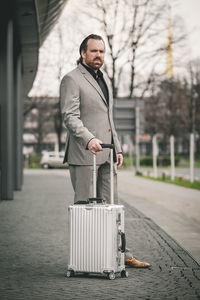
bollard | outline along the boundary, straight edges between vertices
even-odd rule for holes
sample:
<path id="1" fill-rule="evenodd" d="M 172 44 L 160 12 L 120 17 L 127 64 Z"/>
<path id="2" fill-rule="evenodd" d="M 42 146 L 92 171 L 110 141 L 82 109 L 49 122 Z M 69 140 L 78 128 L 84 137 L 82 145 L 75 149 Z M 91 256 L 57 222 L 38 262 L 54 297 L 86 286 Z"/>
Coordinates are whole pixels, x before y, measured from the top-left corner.
<path id="1" fill-rule="evenodd" d="M 165 181 L 166 177 L 166 175 L 163 171 L 162 176 L 162 180 Z"/>

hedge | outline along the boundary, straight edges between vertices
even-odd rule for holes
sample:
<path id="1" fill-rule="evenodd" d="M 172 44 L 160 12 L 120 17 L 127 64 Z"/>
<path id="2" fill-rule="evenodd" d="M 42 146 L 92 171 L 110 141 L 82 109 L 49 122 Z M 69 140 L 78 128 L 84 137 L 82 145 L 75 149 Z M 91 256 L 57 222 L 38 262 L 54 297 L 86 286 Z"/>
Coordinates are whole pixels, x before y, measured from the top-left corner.
<path id="1" fill-rule="evenodd" d="M 160 166 L 170 166 L 171 162 L 170 160 L 170 156 L 159 156 L 157 159 L 157 165 Z M 153 166 L 153 160 L 152 156 L 148 156 L 144 157 L 141 157 L 140 160 L 140 165 L 143 166 Z M 125 156 L 124 159 L 124 165 L 125 167 L 130 165 L 129 157 Z M 175 157 L 175 165 L 177 166 L 180 160 L 180 157 L 176 156 Z M 135 165 L 135 158 L 132 159 L 133 165 Z"/>

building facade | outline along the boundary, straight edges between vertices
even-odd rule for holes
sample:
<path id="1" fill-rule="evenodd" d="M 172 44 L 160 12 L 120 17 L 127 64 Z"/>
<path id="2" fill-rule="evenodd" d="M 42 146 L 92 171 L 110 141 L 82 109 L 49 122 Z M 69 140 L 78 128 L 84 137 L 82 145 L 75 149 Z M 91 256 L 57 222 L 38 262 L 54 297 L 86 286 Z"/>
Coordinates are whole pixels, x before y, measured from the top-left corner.
<path id="1" fill-rule="evenodd" d="M 31 88 L 37 71 L 39 48 L 55 24 L 63 8 L 67 1 L 65 0 L 25 0 L 9 0 L 5 1 L 1 1 L 0 8 L 0 101 L 0 200 L 13 200 L 15 190 L 21 190 L 23 183 L 23 157 L 22 153 L 23 117 L 23 106 L 24 100 Z"/>

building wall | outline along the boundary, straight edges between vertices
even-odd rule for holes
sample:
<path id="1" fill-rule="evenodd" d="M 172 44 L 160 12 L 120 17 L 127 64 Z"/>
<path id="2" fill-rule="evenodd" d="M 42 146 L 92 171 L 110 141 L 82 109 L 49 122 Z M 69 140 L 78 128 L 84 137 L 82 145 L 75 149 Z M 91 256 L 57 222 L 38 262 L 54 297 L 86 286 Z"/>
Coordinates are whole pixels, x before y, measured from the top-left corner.
<path id="1" fill-rule="evenodd" d="M 0 200 L 11 200 L 14 196 L 14 191 L 22 189 L 23 177 L 22 141 L 23 131 L 23 116 L 24 100 L 32 86 L 37 71 L 38 59 L 38 54 L 39 48 L 55 24 L 67 0 L 28 0 L 24 1 L 18 0 L 9 0 L 5 1 L 0 1 Z"/>
<path id="2" fill-rule="evenodd" d="M 21 73 L 22 73 L 20 44 L 18 32 L 16 31 L 15 8 L 15 4 L 13 1 L 3 2 L 3 7 L 0 7 L 0 18 L 1 22 L 0 31 L 0 41 L 1 39 L 0 48 L 0 199 L 6 199 L 10 200 L 13 199 L 13 190 L 20 190 L 22 185 L 22 137 L 22 117 L 23 99 L 21 96 L 22 91 L 21 90 L 22 82 Z"/>

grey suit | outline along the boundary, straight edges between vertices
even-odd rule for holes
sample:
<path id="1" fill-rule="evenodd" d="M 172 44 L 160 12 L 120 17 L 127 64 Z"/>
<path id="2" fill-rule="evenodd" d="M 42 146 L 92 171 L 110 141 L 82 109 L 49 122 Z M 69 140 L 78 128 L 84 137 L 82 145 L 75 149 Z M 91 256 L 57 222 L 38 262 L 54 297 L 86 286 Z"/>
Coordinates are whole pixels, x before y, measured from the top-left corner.
<path id="1" fill-rule="evenodd" d="M 112 114 L 112 108 L 113 102 L 112 91 L 109 83 L 105 75 L 103 76 L 108 88 L 109 96 L 109 108 L 102 91 L 98 84 L 88 71 L 79 63 L 78 67 L 63 77 L 60 87 L 60 92 L 61 110 L 63 115 L 64 123 L 68 131 L 66 144 L 65 157 L 64 162 L 75 165 L 92 165 L 92 156 L 90 152 L 86 150 L 87 145 L 90 140 L 95 137 L 103 141 L 103 143 L 111 143 L 112 136 L 114 142 L 116 153 L 121 152 L 121 148 L 114 126 Z M 97 155 L 97 164 L 104 164 L 108 159 L 109 153 L 109 149 L 105 149 Z"/>
<path id="2" fill-rule="evenodd" d="M 121 147 L 114 126 L 112 112 L 113 99 L 110 85 L 105 75 L 104 78 L 108 88 L 109 98 L 109 107 L 100 87 L 91 74 L 87 71 L 85 67 L 79 64 L 78 67 L 63 77 L 60 87 L 60 97 L 61 107 L 64 123 L 67 129 L 67 137 L 64 162 L 68 161 L 72 183 L 75 193 L 75 201 L 85 199 L 92 197 L 91 182 L 91 177 L 92 173 L 91 169 L 93 157 L 90 151 L 86 150 L 88 142 L 94 137 L 99 139 L 108 144 L 114 142 L 116 153 L 121 152 Z M 97 154 L 98 175 L 97 186 L 97 196 L 102 197 L 109 202 L 109 149 L 105 149 Z M 117 203 L 117 186 L 116 165 L 115 168 L 115 203 Z"/>

